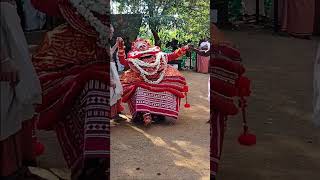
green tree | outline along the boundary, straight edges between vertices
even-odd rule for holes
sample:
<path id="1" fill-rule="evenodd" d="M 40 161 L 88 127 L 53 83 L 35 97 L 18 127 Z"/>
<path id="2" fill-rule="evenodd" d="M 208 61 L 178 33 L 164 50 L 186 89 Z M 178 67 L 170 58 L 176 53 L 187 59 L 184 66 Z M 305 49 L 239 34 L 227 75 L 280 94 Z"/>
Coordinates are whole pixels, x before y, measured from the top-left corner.
<path id="1" fill-rule="evenodd" d="M 174 37 L 181 41 L 189 40 L 197 40 L 206 36 L 209 36 L 209 7 L 210 1 L 208 0 L 138 0 L 112 0 L 120 5 L 116 8 L 120 13 L 137 14 L 141 14 L 144 16 L 143 21 L 143 25 L 140 32 L 143 36 L 147 36 L 152 35 L 152 39 L 156 45 L 161 45 L 161 41 L 159 40 L 166 41 L 170 40 Z M 151 33 L 148 32 L 149 29 Z"/>

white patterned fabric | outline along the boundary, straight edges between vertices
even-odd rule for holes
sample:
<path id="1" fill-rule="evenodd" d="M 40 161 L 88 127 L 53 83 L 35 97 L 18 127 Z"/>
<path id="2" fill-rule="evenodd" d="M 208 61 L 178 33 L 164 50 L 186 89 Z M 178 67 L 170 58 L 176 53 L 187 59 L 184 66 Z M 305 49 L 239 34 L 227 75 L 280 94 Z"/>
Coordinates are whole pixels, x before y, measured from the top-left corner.
<path id="1" fill-rule="evenodd" d="M 118 73 L 115 63 L 116 62 L 110 62 L 110 73 L 111 79 L 115 84 L 115 88 L 110 88 L 110 106 L 112 106 L 114 105 L 120 100 L 123 93 L 123 90 Z"/>
<path id="2" fill-rule="evenodd" d="M 55 129 L 63 154 L 69 168 L 75 173 L 81 170 L 85 159 L 90 158 L 108 158 L 110 154 L 110 118 L 109 120 L 110 107 L 108 104 L 109 95 L 108 86 L 102 82 L 95 80 L 90 80 L 83 89 L 81 94 L 74 104 L 72 110 L 67 116 L 66 121 L 60 121 Z"/>
<path id="3" fill-rule="evenodd" d="M 129 102 L 129 106 L 130 110 L 133 115 L 138 112 L 148 112 L 152 114 L 164 115 L 165 116 L 176 118 L 178 117 L 178 115 L 180 107 L 180 98 L 179 98 L 171 93 L 165 92 L 153 92 L 143 88 L 138 87 L 140 88 L 137 88 L 136 93 L 134 94 Z"/>

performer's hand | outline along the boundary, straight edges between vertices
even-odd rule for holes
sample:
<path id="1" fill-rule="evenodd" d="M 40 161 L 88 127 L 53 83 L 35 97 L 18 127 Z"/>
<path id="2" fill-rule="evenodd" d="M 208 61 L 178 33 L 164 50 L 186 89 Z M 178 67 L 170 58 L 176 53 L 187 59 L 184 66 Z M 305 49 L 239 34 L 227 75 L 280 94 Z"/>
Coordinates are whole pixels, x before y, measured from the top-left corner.
<path id="1" fill-rule="evenodd" d="M 119 43 L 120 41 L 122 44 L 123 40 L 121 37 L 117 37 L 117 40 L 115 40 Z"/>
<path id="2" fill-rule="evenodd" d="M 111 80 L 110 83 L 110 85 L 112 88 L 116 88 L 116 84 L 114 80 Z"/>
<path id="3" fill-rule="evenodd" d="M 122 38 L 121 37 L 117 37 L 117 43 L 119 48 L 123 48 L 124 50 L 124 42 Z"/>
<path id="4" fill-rule="evenodd" d="M 188 51 L 193 50 L 194 46 L 190 44 L 189 44 L 185 46 Z"/>

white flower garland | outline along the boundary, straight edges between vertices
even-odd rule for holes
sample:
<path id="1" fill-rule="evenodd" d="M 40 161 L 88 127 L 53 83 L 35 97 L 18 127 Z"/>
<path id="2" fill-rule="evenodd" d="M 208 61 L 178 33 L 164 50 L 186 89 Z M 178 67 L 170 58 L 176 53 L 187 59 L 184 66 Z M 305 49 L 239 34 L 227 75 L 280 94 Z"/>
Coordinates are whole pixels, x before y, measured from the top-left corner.
<path id="1" fill-rule="evenodd" d="M 156 55 L 156 61 L 153 63 L 148 63 L 143 61 L 139 59 L 128 59 L 128 61 L 132 63 L 138 70 L 139 71 L 141 76 L 144 80 L 146 82 L 152 84 L 158 84 L 163 80 L 167 66 L 167 62 L 165 53 L 161 52 Z M 162 61 L 164 64 L 164 68 L 160 74 L 160 77 L 155 81 L 150 80 L 145 76 L 155 75 L 158 71 L 160 69 L 161 63 Z M 149 72 L 145 71 L 142 67 L 153 68 L 155 68 L 155 70 L 151 72 Z"/>
<path id="2" fill-rule="evenodd" d="M 109 43 L 109 34 L 110 29 L 105 25 L 96 17 L 95 17 L 91 11 L 93 11 L 103 15 L 107 14 L 108 10 L 108 5 L 103 3 L 99 0 L 70 0 L 70 1 L 75 8 L 76 8 L 78 13 L 83 17 L 84 17 L 87 22 L 98 32 L 99 36 L 99 40 L 98 45 L 104 48 L 107 48 Z"/>
<path id="3" fill-rule="evenodd" d="M 102 15 L 104 15 L 108 12 L 109 8 L 110 8 L 108 4 L 102 0 L 69 0 L 73 3 L 71 4 L 77 4 L 77 5 L 81 4 L 87 8 L 88 9 L 94 12 L 98 13 Z"/>

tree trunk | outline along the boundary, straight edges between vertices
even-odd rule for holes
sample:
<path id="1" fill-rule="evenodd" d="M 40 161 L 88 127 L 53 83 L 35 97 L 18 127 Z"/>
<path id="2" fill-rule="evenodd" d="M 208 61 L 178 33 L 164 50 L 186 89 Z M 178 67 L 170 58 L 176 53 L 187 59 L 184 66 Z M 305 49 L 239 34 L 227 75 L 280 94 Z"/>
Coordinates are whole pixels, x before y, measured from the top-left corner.
<path id="1" fill-rule="evenodd" d="M 153 29 L 151 29 L 151 31 L 153 35 L 155 41 L 155 45 L 160 47 L 161 45 L 161 41 L 157 31 Z"/>

